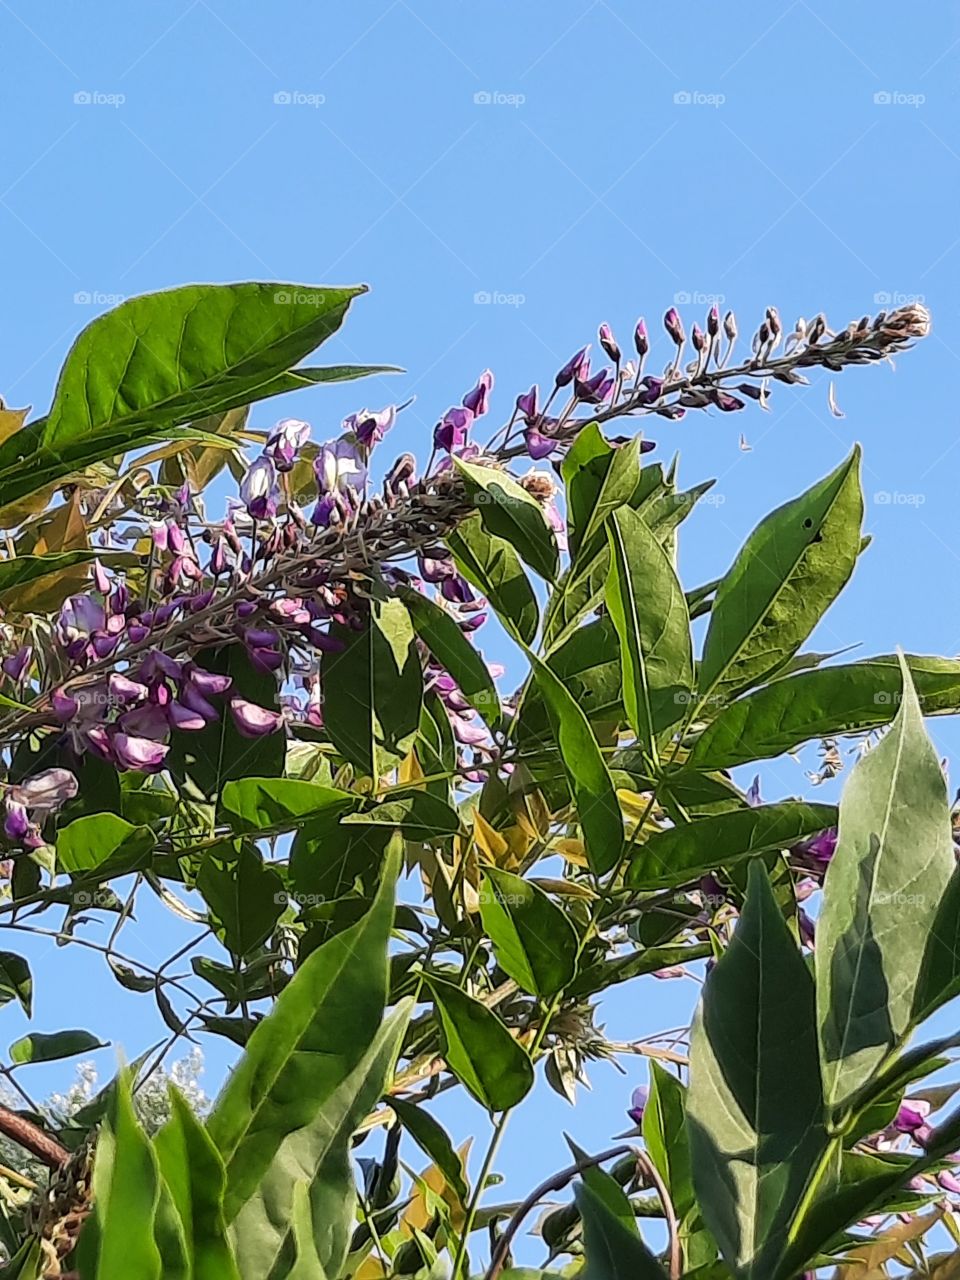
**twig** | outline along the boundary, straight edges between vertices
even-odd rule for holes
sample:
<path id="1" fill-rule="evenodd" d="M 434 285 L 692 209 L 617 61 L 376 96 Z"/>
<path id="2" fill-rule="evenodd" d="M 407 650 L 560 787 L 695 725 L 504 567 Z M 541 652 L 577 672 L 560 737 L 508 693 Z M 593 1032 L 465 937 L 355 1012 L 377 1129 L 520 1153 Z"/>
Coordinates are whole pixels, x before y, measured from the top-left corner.
<path id="1" fill-rule="evenodd" d="M 484 1280 L 497 1280 L 509 1253 L 511 1244 L 524 1220 L 541 1199 L 552 1192 L 563 1190 L 579 1173 L 622 1155 L 633 1154 L 640 1163 L 641 1153 L 631 1146 L 621 1145 L 595 1156 L 580 1160 L 541 1183 L 521 1204 L 514 1214 L 500 1239 L 494 1252 Z"/>
<path id="2" fill-rule="evenodd" d="M 51 1170 L 58 1170 L 70 1160 L 70 1153 L 54 1139 L 30 1122 L 4 1106 L 0 1106 L 0 1132 L 26 1150 Z"/>

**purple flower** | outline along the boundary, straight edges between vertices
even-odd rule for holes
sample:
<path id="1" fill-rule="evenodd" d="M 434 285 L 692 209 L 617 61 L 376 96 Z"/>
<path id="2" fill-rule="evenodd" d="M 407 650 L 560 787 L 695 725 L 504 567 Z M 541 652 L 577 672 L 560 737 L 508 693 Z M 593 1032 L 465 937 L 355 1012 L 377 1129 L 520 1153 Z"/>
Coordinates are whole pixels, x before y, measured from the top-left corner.
<path id="1" fill-rule="evenodd" d="M 248 469 L 240 485 L 240 497 L 249 515 L 256 520 L 272 519 L 277 513 L 280 499 L 280 493 L 276 468 L 272 459 L 264 453 Z"/>
<path id="2" fill-rule="evenodd" d="M 86 643 L 94 632 L 105 627 L 105 617 L 103 607 L 88 594 L 79 594 L 68 598 L 61 608 L 56 625 L 57 638 L 63 647 L 72 650 L 79 640 Z"/>
<path id="3" fill-rule="evenodd" d="M 954 1174 L 949 1171 L 941 1171 L 936 1175 L 936 1179 L 939 1186 L 946 1191 L 954 1195 L 960 1195 L 960 1181 Z"/>
<path id="4" fill-rule="evenodd" d="M 22 842 L 31 830 L 31 824 L 28 818 L 26 809 L 22 805 L 12 802 L 8 798 L 5 808 L 5 814 L 3 827 L 5 835 L 14 842 Z"/>
<path id="5" fill-rule="evenodd" d="M 745 408 L 744 401 L 731 393 L 719 388 L 712 388 L 707 392 L 711 400 L 721 411 L 728 412 L 737 411 Z"/>
<path id="6" fill-rule="evenodd" d="M 73 773 L 63 768 L 50 768 L 8 788 L 6 798 L 8 805 L 18 805 L 31 812 L 35 820 L 41 822 L 78 794 L 78 783 Z"/>
<path id="7" fill-rule="evenodd" d="M 481 416 L 487 412 L 490 392 L 494 384 L 494 375 L 488 368 L 480 376 L 476 385 L 462 400 L 462 405 L 473 413 L 475 417 Z"/>
<path id="8" fill-rule="evenodd" d="M 544 434 L 534 426 L 528 426 L 524 431 L 524 441 L 528 455 L 535 460 L 542 460 L 554 452 L 557 447 L 557 441 Z"/>
<path id="9" fill-rule="evenodd" d="M 466 443 L 468 433 L 476 415 L 468 407 L 451 407 L 434 429 L 434 445 L 438 448 L 450 453 L 455 449 L 460 448 Z"/>
<path id="10" fill-rule="evenodd" d="M 418 565 L 421 577 L 427 582 L 434 584 L 441 583 L 447 579 L 455 576 L 456 572 L 452 559 L 426 556 L 419 553 L 418 558 Z"/>
<path id="11" fill-rule="evenodd" d="M 190 684 L 205 696 L 219 695 L 227 691 L 232 683 L 232 677 L 225 675 L 216 674 L 191 664 L 186 669 L 186 677 Z"/>
<path id="12" fill-rule="evenodd" d="M 28 645 L 23 645 L 13 654 L 4 659 L 2 663 L 2 669 L 8 676 L 16 682 L 20 681 L 29 666 L 32 656 L 32 647 Z"/>
<path id="13" fill-rule="evenodd" d="M 239 697 L 235 696 L 230 699 L 230 709 L 236 727 L 243 737 L 258 738 L 276 731 L 282 723 L 282 715 Z"/>
<path id="14" fill-rule="evenodd" d="M 158 772 L 162 768 L 166 756 L 169 750 L 168 746 L 153 740 L 121 732 L 114 735 L 111 740 L 112 754 L 119 769 L 148 773 Z"/>
<path id="15" fill-rule="evenodd" d="M 615 364 L 619 365 L 622 357 L 620 348 L 612 332 L 611 326 L 607 322 L 600 324 L 599 331 L 599 341 L 601 346 L 608 356 Z"/>
<path id="16" fill-rule="evenodd" d="M 792 847 L 791 852 L 796 855 L 806 856 L 820 863 L 825 864 L 829 863 L 833 857 L 837 846 L 838 833 L 836 828 L 829 828 L 800 842 Z"/>
<path id="17" fill-rule="evenodd" d="M 309 437 L 310 424 L 293 418 L 280 420 L 267 440 L 264 453 L 273 463 L 278 472 L 289 472 L 294 466 L 300 451 Z"/>
<path id="18" fill-rule="evenodd" d="M 631 1098 L 631 1105 L 627 1113 L 630 1118 L 638 1127 L 642 1121 L 643 1115 L 649 1096 L 649 1088 L 646 1086 L 640 1086 L 633 1090 Z"/>
<path id="19" fill-rule="evenodd" d="M 387 432 L 394 426 L 398 406 L 391 404 L 378 411 L 372 411 L 365 408 L 347 417 L 342 424 L 343 430 L 353 434 L 359 443 L 369 450 L 382 440 Z"/>
<path id="20" fill-rule="evenodd" d="M 649 340 L 645 320 L 641 317 L 636 324 L 634 335 L 634 342 L 635 348 L 641 360 L 645 357 L 649 350 Z"/>
<path id="21" fill-rule="evenodd" d="M 320 496 L 335 494 L 346 495 L 351 489 L 358 493 L 363 489 L 366 483 L 366 469 L 357 445 L 342 437 L 323 445 L 314 466 Z"/>
<path id="22" fill-rule="evenodd" d="M 572 356 L 556 375 L 555 380 L 556 386 L 561 387 L 567 386 L 576 377 L 580 377 L 589 367 L 588 353 L 589 345 L 582 348 Z"/>
<path id="23" fill-rule="evenodd" d="M 516 408 L 528 424 L 538 416 L 538 387 L 535 383 L 528 391 L 518 396 L 516 402 Z"/>
<path id="24" fill-rule="evenodd" d="M 685 336 L 682 321 L 676 309 L 672 307 L 665 313 L 664 320 L 664 325 L 669 335 L 677 347 L 682 347 Z"/>
<path id="25" fill-rule="evenodd" d="M 663 389 L 663 379 L 653 376 L 645 376 L 641 381 L 641 385 L 645 390 L 638 395 L 638 402 L 643 405 L 650 405 L 655 403 L 661 397 Z"/>
<path id="26" fill-rule="evenodd" d="M 751 785 L 745 794 L 745 799 L 749 807 L 757 807 L 762 803 L 760 792 L 760 776 L 756 775 Z"/>
<path id="27" fill-rule="evenodd" d="M 901 1105 L 893 1122 L 893 1127 L 898 1133 L 914 1135 L 925 1126 L 926 1118 L 931 1110 L 930 1104 L 923 1099 L 907 1099 Z"/>
<path id="28" fill-rule="evenodd" d="M 615 383 L 608 369 L 603 369 L 591 377 L 575 379 L 575 393 L 578 400 L 591 404 L 602 404 L 609 396 Z"/>

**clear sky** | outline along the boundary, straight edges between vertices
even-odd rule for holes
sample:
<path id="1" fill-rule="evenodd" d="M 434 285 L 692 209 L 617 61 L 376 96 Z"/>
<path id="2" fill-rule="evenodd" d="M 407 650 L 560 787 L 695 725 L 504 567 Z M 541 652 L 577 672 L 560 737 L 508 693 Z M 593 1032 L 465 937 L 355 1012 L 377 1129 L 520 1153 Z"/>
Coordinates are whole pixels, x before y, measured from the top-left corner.
<path id="1" fill-rule="evenodd" d="M 5 316 L 0 391 L 8 403 L 46 409 L 60 362 L 76 332 L 115 298 L 194 280 L 263 279 L 372 285 L 322 360 L 398 363 L 403 377 L 310 392 L 253 411 L 258 427 L 292 411 L 327 437 L 351 409 L 417 396 L 389 443 L 426 455 L 432 422 L 489 365 L 498 377 L 493 406 L 502 414 L 530 381 L 549 382 L 555 369 L 607 319 L 626 342 L 639 313 L 654 321 L 676 301 L 689 327 L 716 295 L 748 333 L 772 302 L 787 322 L 824 310 L 836 328 L 864 313 L 919 297 L 934 313 L 932 337 L 890 367 L 848 371 L 835 386 L 843 420 L 830 415 L 825 379 L 806 389 L 775 388 L 770 414 L 689 415 L 652 433 L 667 452 L 679 447 L 687 483 L 716 475 L 715 503 L 699 507 L 685 528 L 680 567 L 688 587 L 721 573 L 758 518 L 829 471 L 858 439 L 865 447 L 866 528 L 875 538 L 845 595 L 818 630 L 812 647 L 953 654 L 960 650 L 957 516 L 960 226 L 957 6 L 773 1 L 691 5 L 602 0 L 353 0 L 348 4 L 198 0 L 0 1 L 2 155 L 0 214 Z M 37 1030 L 88 1024 L 108 1039 L 120 1026 L 131 1057 L 159 1032 L 148 998 L 120 992 L 93 954 L 75 956 L 0 935 L 0 946 L 30 951 L 38 975 Z M 623 1083 L 606 1067 L 577 1113 L 546 1096 L 515 1118 L 500 1163 L 514 1195 L 565 1161 L 562 1127 L 594 1149 L 622 1127 L 627 1095 L 644 1070 L 631 1060 Z M 604 1006 L 611 1035 L 632 1036 L 687 1021 L 694 985 L 645 980 Z M 763 770 L 767 799 L 803 790 L 804 770 L 790 762 Z M 456 1137 L 472 1130 L 474 1110 L 443 1103 Z M 166 917 L 147 926 L 159 955 L 179 928 Z M 956 757 L 960 732 L 940 722 L 937 742 Z M 23 1029 L 11 1005 L 0 1014 L 10 1040 Z M 36 1076 L 41 1087 L 70 1078 L 66 1066 Z M 208 1045 L 211 1078 L 222 1072 L 223 1053 Z"/>

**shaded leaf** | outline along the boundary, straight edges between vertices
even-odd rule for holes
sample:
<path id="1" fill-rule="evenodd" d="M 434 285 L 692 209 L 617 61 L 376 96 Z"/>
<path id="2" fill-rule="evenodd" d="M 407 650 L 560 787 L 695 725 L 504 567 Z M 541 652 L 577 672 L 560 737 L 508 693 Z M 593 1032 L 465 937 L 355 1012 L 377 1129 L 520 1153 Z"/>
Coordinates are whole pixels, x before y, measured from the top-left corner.
<path id="1" fill-rule="evenodd" d="M 500 702 L 493 680 L 485 663 L 477 650 L 448 611 L 413 589 L 402 589 L 399 593 L 409 612 L 418 636 L 436 660 L 453 678 L 466 699 L 475 708 L 493 731 L 500 722 Z"/>
<path id="2" fill-rule="evenodd" d="M 504 539 L 492 536 L 484 527 L 478 513 L 463 521 L 444 538 L 462 575 L 484 595 L 510 633 L 527 645 L 532 642 L 539 626 L 539 610 L 536 597 L 514 548 Z"/>
<path id="3" fill-rule="evenodd" d="M 553 995 L 568 985 L 575 975 L 578 955 L 578 937 L 568 917 L 541 889 L 523 878 L 495 867 L 485 866 L 479 900 L 483 926 L 493 945 L 498 964 L 524 990 L 532 994 L 546 996 Z"/>
<path id="4" fill-rule="evenodd" d="M 12 1063 L 23 1064 L 58 1060 L 105 1047 L 105 1043 L 86 1030 L 70 1030 L 52 1033 L 33 1032 L 12 1043 L 8 1052 Z"/>
<path id="5" fill-rule="evenodd" d="M 583 1220 L 585 1264 L 581 1274 L 584 1280 L 624 1280 L 629 1277 L 639 1280 L 665 1280 L 665 1274 L 661 1266 L 636 1233 L 630 1230 L 603 1202 L 588 1186 L 576 1187 L 576 1203 Z"/>
<path id="6" fill-rule="evenodd" d="M 446 1063 L 474 1097 L 491 1112 L 507 1110 L 518 1104 L 533 1086 L 534 1072 L 529 1055 L 495 1014 L 484 1005 L 450 983 L 431 975 L 426 979 L 437 1008 L 444 1036 Z"/>
<path id="7" fill-rule="evenodd" d="M 525 562 L 541 576 L 551 582 L 556 578 L 559 560 L 555 535 L 546 522 L 541 506 L 518 482 L 505 472 L 492 467 L 468 463 L 454 456 L 456 469 L 464 480 L 467 491 L 477 505 L 481 521 L 489 533 L 508 542 Z"/>

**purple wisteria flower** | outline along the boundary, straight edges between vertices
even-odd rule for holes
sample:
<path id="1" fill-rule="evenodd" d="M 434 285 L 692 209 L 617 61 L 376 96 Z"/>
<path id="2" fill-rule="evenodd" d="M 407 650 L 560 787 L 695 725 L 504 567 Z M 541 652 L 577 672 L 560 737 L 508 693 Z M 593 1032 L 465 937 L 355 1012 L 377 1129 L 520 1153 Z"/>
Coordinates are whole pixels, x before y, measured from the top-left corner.
<path id="1" fill-rule="evenodd" d="M 480 376 L 476 385 L 463 397 L 462 405 L 476 417 L 480 417 L 487 412 L 489 405 L 489 397 L 494 384 L 494 375 L 488 368 Z"/>
<path id="2" fill-rule="evenodd" d="M 359 443 L 369 450 L 382 441 L 387 432 L 394 426 L 398 409 L 396 405 L 391 404 L 378 411 L 372 411 L 365 408 L 350 415 L 342 422 L 343 431 L 353 434 Z"/>
<path id="3" fill-rule="evenodd" d="M 366 484 L 367 472 L 360 445 L 342 437 L 323 445 L 313 465 L 318 486 L 318 502 L 312 517 L 313 524 L 324 527 L 343 519 L 354 511 Z"/>
<path id="4" fill-rule="evenodd" d="M 538 404 L 539 390 L 537 384 L 533 384 L 529 391 L 518 396 L 516 402 L 516 409 L 529 426 L 538 418 Z"/>
<path id="5" fill-rule="evenodd" d="M 450 453 L 466 444 L 469 430 L 476 416 L 472 410 L 466 407 L 450 407 L 434 430 L 434 441 L 435 447 Z"/>
<path id="6" fill-rule="evenodd" d="M 4 831 L 8 839 L 21 844 L 26 848 L 37 848 L 43 845 L 41 827 L 46 820 L 79 792 L 77 780 L 73 773 L 63 768 L 51 768 L 6 788 L 4 796 Z"/>
<path id="7" fill-rule="evenodd" d="M 22 645 L 14 653 L 3 660 L 2 665 L 2 671 L 17 683 L 21 681 L 31 662 L 33 650 L 31 645 Z"/>
<path id="8" fill-rule="evenodd" d="M 240 494 L 241 500 L 251 518 L 258 520 L 273 519 L 279 510 L 280 492 L 275 463 L 268 455 L 262 454 L 248 469 L 240 485 Z"/>
<path id="9" fill-rule="evenodd" d="M 603 349 L 609 358 L 618 366 L 621 362 L 622 355 L 618 344 L 613 334 L 611 326 L 605 322 L 600 325 L 598 335 L 600 344 Z"/>
<path id="10" fill-rule="evenodd" d="M 555 377 L 555 386 L 564 387 L 568 385 L 577 377 L 581 377 L 585 369 L 589 370 L 589 344 L 574 354 L 558 372 Z"/>
<path id="11" fill-rule="evenodd" d="M 838 838 L 838 832 L 836 828 L 829 828 L 798 843 L 791 848 L 791 854 L 811 859 L 824 867 L 832 860 L 836 850 Z"/>
<path id="12" fill-rule="evenodd" d="M 638 1127 L 642 1122 L 644 1111 L 649 1098 L 649 1088 L 646 1086 L 640 1086 L 633 1090 L 631 1097 L 631 1104 L 627 1112 L 628 1116 Z"/>
<path id="13" fill-rule="evenodd" d="M 293 418 L 281 420 L 277 423 L 264 448 L 264 453 L 273 463 L 277 471 L 282 473 L 291 471 L 310 433 L 310 424 Z"/>
<path id="14" fill-rule="evenodd" d="M 272 711 L 248 700 L 235 696 L 230 699 L 230 710 L 235 725 L 242 736 L 253 739 L 275 732 L 280 726 L 283 720 L 282 713 Z"/>

